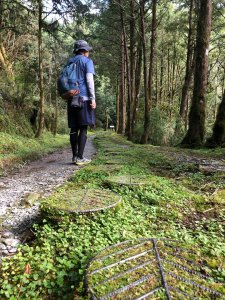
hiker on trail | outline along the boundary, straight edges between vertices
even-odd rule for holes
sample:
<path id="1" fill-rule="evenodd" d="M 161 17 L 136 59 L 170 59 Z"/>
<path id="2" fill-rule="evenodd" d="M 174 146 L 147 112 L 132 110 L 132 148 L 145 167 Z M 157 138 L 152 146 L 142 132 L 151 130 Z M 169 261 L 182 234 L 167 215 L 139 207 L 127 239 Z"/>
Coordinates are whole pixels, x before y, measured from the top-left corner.
<path id="1" fill-rule="evenodd" d="M 68 102 L 67 106 L 68 116 L 68 126 L 70 129 L 70 140 L 72 151 L 72 162 L 78 165 L 84 165 L 92 161 L 83 156 L 87 138 L 87 130 L 88 126 L 94 126 L 95 117 L 94 115 L 94 111 L 96 107 L 95 95 L 94 80 L 93 76 L 95 73 L 93 61 L 89 57 L 89 51 L 93 49 L 90 47 L 86 41 L 82 40 L 77 40 L 74 45 L 74 52 L 72 52 L 76 55 L 69 60 L 68 65 L 74 63 L 76 67 L 76 74 L 77 86 L 67 92 L 68 96 Z"/>

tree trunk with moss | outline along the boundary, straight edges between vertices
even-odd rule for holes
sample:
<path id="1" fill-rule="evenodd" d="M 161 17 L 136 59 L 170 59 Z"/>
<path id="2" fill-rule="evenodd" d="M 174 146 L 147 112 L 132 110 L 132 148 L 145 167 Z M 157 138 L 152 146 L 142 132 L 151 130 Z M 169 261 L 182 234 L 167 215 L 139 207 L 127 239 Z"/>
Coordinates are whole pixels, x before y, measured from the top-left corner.
<path id="1" fill-rule="evenodd" d="M 153 84 L 154 65 L 155 61 L 155 53 L 156 37 L 156 33 L 157 21 L 156 16 L 157 0 L 153 0 L 152 3 L 152 19 L 151 40 L 151 44 L 150 61 L 148 79 L 148 85 L 146 98 L 145 105 L 145 113 L 144 130 L 143 134 L 141 138 L 141 143 L 145 145 L 148 141 L 149 136 L 150 118 L 150 112 L 152 104 Z M 142 10 L 144 10 L 144 7 L 142 7 Z"/>
<path id="2" fill-rule="evenodd" d="M 119 125 L 120 111 L 120 86 L 119 79 L 117 79 L 117 83 L 116 96 L 116 131 L 117 133 L 119 129 Z"/>
<path id="3" fill-rule="evenodd" d="M 36 135 L 36 137 L 40 137 L 43 132 L 44 126 L 44 104 L 45 106 L 44 91 L 43 72 L 43 51 L 42 32 L 42 17 L 43 5 L 42 0 L 39 0 L 38 3 L 38 19 L 39 23 L 38 34 L 38 47 L 39 65 L 39 69 L 38 73 L 39 77 L 39 98 L 40 96 L 39 105 L 39 114 L 38 129 Z"/>
<path id="4" fill-rule="evenodd" d="M 123 38 L 124 44 L 123 43 L 124 53 L 124 61 L 125 65 L 124 66 L 125 70 L 124 75 L 126 87 L 125 90 L 126 91 L 124 96 L 125 98 L 123 101 L 126 101 L 126 97 L 127 95 L 127 110 L 126 108 L 127 115 L 125 127 L 125 130 L 129 140 L 130 138 L 131 140 L 131 125 L 132 115 L 131 117 L 132 109 L 132 105 L 131 86 L 131 79 L 129 59 L 128 46 L 127 36 L 125 26 L 124 13 L 124 9 L 122 5 L 122 3 L 120 0 L 120 9 L 121 25 Z M 123 129 L 123 133 L 125 133 L 124 131 Z"/>
<path id="5" fill-rule="evenodd" d="M 150 120 L 150 110 L 148 94 L 148 82 L 147 63 L 147 48 L 146 33 L 145 14 L 145 1 L 143 0 L 141 1 L 140 2 L 140 15 L 141 29 L 143 52 L 143 67 L 144 87 L 144 92 L 145 106 L 144 125 L 144 131 L 141 138 L 140 142 L 144 144 L 147 143 L 148 135 Z"/>
<path id="6" fill-rule="evenodd" d="M 120 94 L 119 113 L 119 122 L 118 131 L 117 133 L 121 134 L 125 134 L 126 124 L 126 65 L 125 58 L 124 43 L 124 39 L 123 30 L 121 33 L 121 62 L 120 66 L 121 70 L 120 77 L 120 83 L 119 90 Z"/>
<path id="7" fill-rule="evenodd" d="M 139 43 L 137 49 L 138 54 L 137 56 L 135 74 L 135 88 L 134 103 L 133 107 L 132 124 L 132 136 L 134 133 L 134 131 L 137 120 L 137 115 L 139 108 L 140 89 L 141 80 L 142 64 L 142 38 L 140 37 Z"/>
<path id="8" fill-rule="evenodd" d="M 205 129 L 205 96 L 207 88 L 208 74 L 208 65 L 209 43 L 211 30 L 212 8 L 212 0 L 201 0 L 197 30 L 196 53 L 195 71 L 194 80 L 194 88 L 192 102 L 189 117 L 189 127 L 186 135 L 181 144 L 181 145 L 189 147 L 197 147 L 202 145 L 204 141 Z"/>
<path id="9" fill-rule="evenodd" d="M 128 124 L 127 129 L 128 139 L 130 140 L 132 139 L 133 131 L 133 126 L 132 124 L 133 120 L 133 116 L 135 97 L 134 99 L 135 91 L 135 2 L 134 0 L 130 0 L 130 14 L 131 16 L 129 24 L 130 31 L 129 35 L 130 39 L 129 51 L 130 49 L 129 58 L 129 64 L 130 64 L 129 68 L 129 72 L 128 77 L 129 75 L 128 86 Z"/>
<path id="10" fill-rule="evenodd" d="M 13 72 L 13 68 L 12 65 L 7 56 L 5 48 L 1 41 L 1 36 L 0 39 L 0 65 L 5 72 L 7 78 L 9 83 L 13 86 L 15 86 L 15 77 Z"/>
<path id="11" fill-rule="evenodd" d="M 193 25 L 193 20 L 194 4 L 194 0 L 190 0 L 189 19 L 189 26 L 188 39 L 187 52 L 186 69 L 185 80 L 182 89 L 182 94 L 180 108 L 179 114 L 183 121 L 185 118 L 187 114 L 188 102 L 188 98 L 189 90 L 191 83 L 193 75 L 194 69 L 194 60 L 193 62 L 194 56 L 194 51 L 193 30 L 194 32 Z"/>
<path id="12" fill-rule="evenodd" d="M 217 114 L 215 124 L 214 122 L 213 132 L 212 136 L 207 140 L 206 145 L 208 147 L 214 148 L 215 147 L 225 147 L 225 93 L 224 91 L 222 101 L 219 106 Z"/>

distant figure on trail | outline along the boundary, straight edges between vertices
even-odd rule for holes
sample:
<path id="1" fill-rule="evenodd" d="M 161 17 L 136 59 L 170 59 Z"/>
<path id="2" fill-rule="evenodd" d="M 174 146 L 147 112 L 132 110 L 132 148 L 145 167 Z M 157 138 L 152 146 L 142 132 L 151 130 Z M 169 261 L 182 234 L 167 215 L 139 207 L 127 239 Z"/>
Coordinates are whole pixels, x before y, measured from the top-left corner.
<path id="1" fill-rule="evenodd" d="M 77 40 L 74 45 L 74 52 L 75 56 L 69 59 L 67 66 L 71 65 L 75 69 L 74 78 L 76 78 L 76 82 L 73 87 L 66 91 L 67 98 L 68 126 L 70 129 L 70 140 L 72 151 L 72 162 L 78 165 L 82 165 L 88 163 L 92 161 L 83 156 L 87 138 L 87 130 L 88 126 L 94 126 L 95 120 L 94 111 L 96 108 L 95 94 L 94 81 L 94 77 L 95 73 L 93 61 L 89 57 L 89 51 L 93 49 L 86 41 L 82 40 Z M 70 78 L 67 80 L 70 81 Z"/>

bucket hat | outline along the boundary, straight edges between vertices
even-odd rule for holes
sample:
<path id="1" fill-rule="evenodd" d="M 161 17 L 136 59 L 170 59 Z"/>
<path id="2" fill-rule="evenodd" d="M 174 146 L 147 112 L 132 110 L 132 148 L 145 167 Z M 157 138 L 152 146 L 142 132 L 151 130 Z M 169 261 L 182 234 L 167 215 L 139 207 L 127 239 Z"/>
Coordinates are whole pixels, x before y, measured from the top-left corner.
<path id="1" fill-rule="evenodd" d="M 92 47 L 88 45 L 89 44 L 85 41 L 83 40 L 79 40 L 75 42 L 74 45 L 74 53 L 75 53 L 80 50 L 84 50 L 88 51 L 92 50 Z"/>

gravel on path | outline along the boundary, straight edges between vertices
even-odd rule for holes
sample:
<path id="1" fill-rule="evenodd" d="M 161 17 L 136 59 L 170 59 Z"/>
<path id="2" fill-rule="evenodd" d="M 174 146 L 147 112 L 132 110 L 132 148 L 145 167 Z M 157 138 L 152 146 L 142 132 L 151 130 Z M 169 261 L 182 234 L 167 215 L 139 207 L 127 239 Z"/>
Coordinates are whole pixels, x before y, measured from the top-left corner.
<path id="1" fill-rule="evenodd" d="M 2 232 L 7 229 L 11 231 L 18 232 L 22 231 L 32 224 L 34 219 L 36 219 L 39 213 L 39 208 L 38 199 L 48 196 L 52 193 L 53 190 L 61 185 L 70 178 L 70 176 L 80 168 L 72 163 L 72 157 L 70 148 L 67 149 L 59 150 L 36 161 L 31 162 L 20 169 L 4 177 L 0 177 L 0 218 L 3 228 Z M 93 137 L 89 137 L 87 143 L 85 150 L 85 157 L 90 158 L 94 155 L 96 151 L 92 143 Z M 1 231 L 0 233 L 0 239 L 1 237 Z"/>

